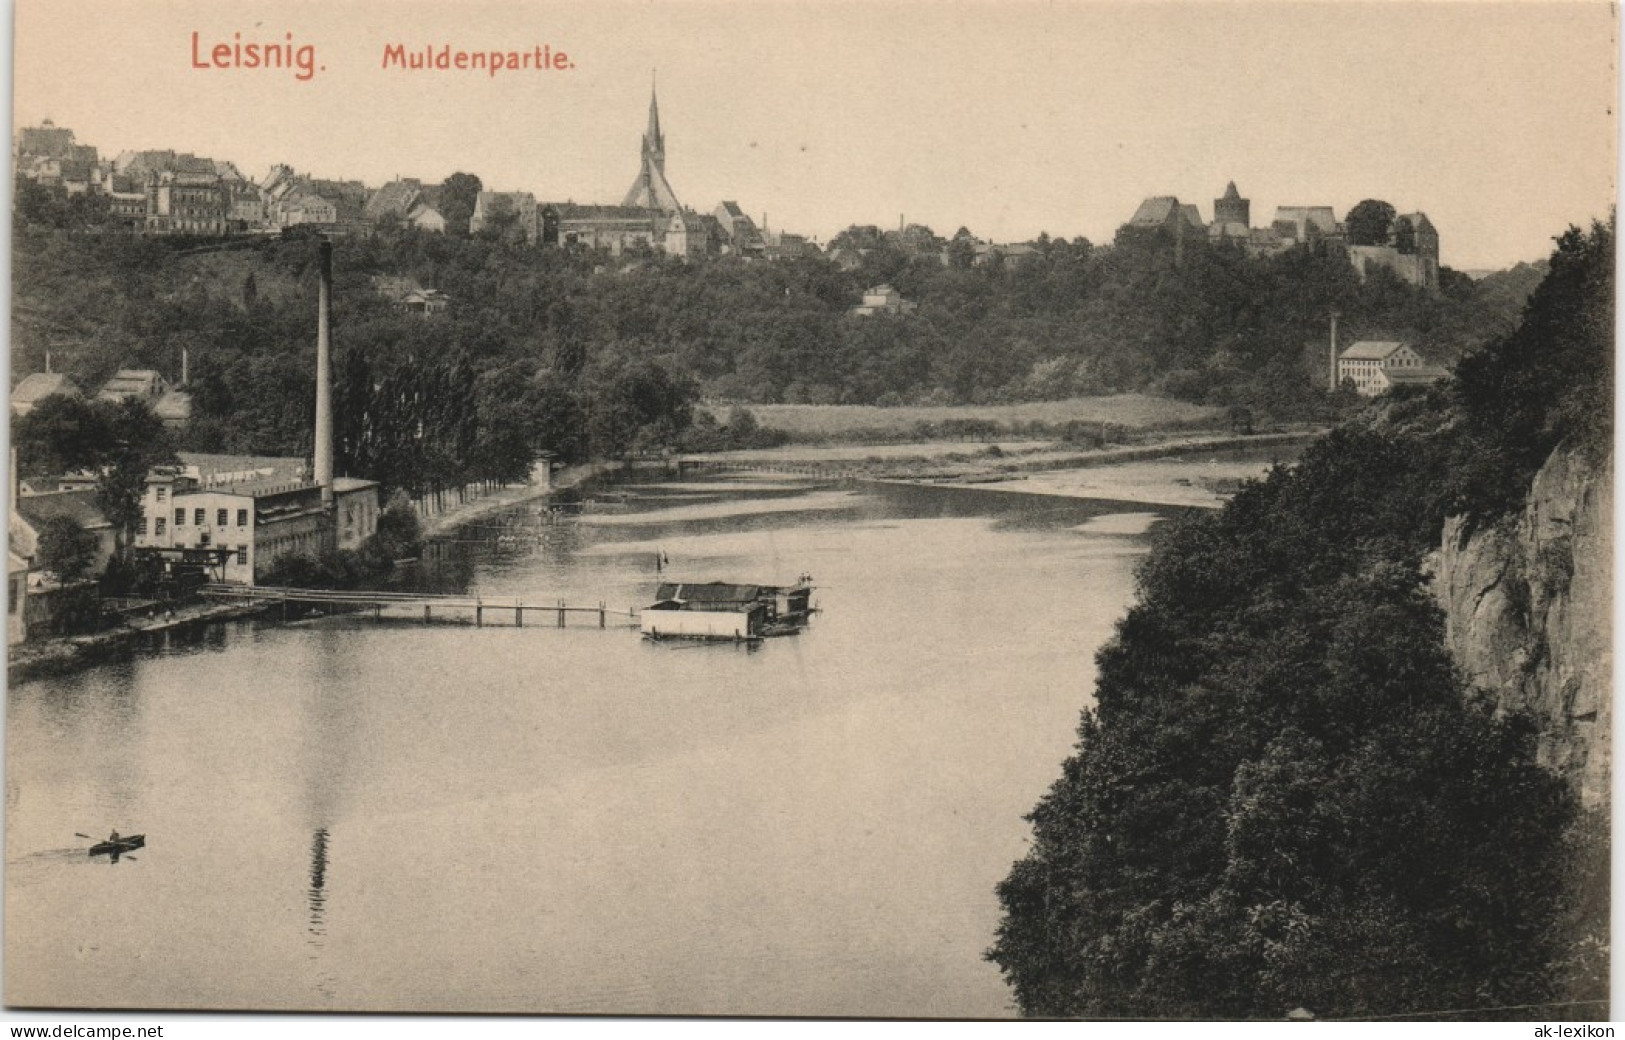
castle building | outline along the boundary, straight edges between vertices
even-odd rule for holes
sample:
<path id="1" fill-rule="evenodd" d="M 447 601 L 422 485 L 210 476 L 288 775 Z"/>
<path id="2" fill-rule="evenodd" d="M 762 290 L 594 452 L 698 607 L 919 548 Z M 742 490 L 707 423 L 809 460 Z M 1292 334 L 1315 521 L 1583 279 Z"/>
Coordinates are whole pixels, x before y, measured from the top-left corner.
<path id="1" fill-rule="evenodd" d="M 1439 235 L 1424 212 L 1396 215 L 1390 226 L 1386 245 L 1349 246 L 1350 261 L 1363 281 L 1371 270 L 1379 267 L 1389 269 L 1403 281 L 1434 293 L 1439 288 Z"/>
<path id="2" fill-rule="evenodd" d="M 1214 223 L 1219 225 L 1240 224 L 1245 228 L 1250 227 L 1250 200 L 1240 197 L 1235 181 L 1230 181 L 1223 197 L 1214 200 Z"/>

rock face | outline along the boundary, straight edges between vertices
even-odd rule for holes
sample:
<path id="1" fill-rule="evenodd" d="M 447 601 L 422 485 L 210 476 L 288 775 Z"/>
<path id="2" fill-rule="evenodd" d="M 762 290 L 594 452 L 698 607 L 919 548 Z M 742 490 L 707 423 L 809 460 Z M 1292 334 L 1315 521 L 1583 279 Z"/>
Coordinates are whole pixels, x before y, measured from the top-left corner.
<path id="1" fill-rule="evenodd" d="M 1446 614 L 1447 644 L 1464 676 L 1506 710 L 1529 710 L 1540 729 L 1538 760 L 1569 778 L 1586 806 L 1604 805 L 1609 799 L 1612 697 L 1612 457 L 1591 461 L 1577 451 L 1560 446 L 1537 473 L 1521 513 L 1510 515 L 1493 527 L 1470 531 L 1461 517 L 1446 521 L 1440 548 L 1432 560 L 1434 591 Z"/>

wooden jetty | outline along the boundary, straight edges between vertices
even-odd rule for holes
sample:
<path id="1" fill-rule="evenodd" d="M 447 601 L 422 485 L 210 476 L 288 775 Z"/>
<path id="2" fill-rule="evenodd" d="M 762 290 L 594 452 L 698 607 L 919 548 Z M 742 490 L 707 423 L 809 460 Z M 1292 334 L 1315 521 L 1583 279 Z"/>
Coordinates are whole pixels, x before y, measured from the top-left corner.
<path id="1" fill-rule="evenodd" d="M 203 586 L 202 594 L 212 599 L 228 601 L 295 604 L 330 608 L 335 612 L 351 613 L 383 620 L 471 623 L 476 627 L 495 625 L 510 627 L 534 627 L 538 624 L 566 628 L 572 616 L 602 629 L 612 625 L 638 627 L 638 611 L 608 608 L 602 601 L 595 606 L 570 605 L 563 600 L 545 601 L 537 595 L 492 598 L 466 595 L 355 590 L 340 591 L 217 583 Z"/>

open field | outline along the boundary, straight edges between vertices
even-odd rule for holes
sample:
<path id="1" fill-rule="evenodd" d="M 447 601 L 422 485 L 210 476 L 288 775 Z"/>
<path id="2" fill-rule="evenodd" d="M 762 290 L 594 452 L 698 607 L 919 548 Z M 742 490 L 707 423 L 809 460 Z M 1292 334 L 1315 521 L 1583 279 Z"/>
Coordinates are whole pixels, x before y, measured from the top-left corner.
<path id="1" fill-rule="evenodd" d="M 861 405 L 805 405 L 775 404 L 747 406 L 762 426 L 784 430 L 797 439 L 838 438 L 858 435 L 908 437 L 921 422 L 937 424 L 952 420 L 979 420 L 995 422 L 1003 427 L 1034 422 L 1061 425 L 1069 422 L 1104 423 L 1135 430 L 1223 421 L 1221 409 L 1139 394 L 1123 394 L 1056 401 L 984 406 L 917 406 L 885 407 Z M 706 405 L 724 423 L 732 407 L 724 405 Z"/>

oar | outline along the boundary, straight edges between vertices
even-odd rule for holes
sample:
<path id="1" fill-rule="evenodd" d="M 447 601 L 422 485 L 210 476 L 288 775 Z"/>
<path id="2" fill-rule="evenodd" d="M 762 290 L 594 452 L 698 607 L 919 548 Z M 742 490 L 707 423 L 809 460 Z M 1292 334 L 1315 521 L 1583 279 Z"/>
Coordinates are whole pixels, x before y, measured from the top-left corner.
<path id="1" fill-rule="evenodd" d="M 74 832 L 75 836 L 89 840 L 94 841 L 97 840 L 88 835 L 78 832 Z"/>

